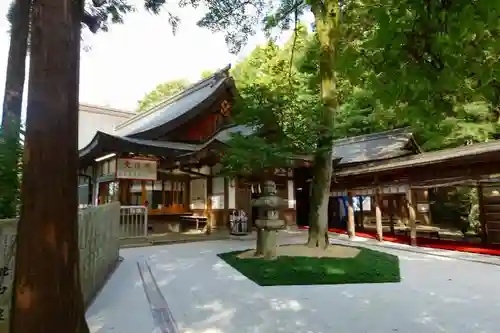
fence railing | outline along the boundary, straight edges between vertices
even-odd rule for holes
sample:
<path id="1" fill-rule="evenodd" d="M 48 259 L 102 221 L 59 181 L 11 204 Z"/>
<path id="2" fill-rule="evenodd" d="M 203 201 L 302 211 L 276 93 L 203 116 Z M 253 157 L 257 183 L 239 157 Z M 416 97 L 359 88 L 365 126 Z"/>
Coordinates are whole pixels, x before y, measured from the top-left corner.
<path id="1" fill-rule="evenodd" d="M 125 238 L 132 237 L 144 237 L 148 235 L 148 215 L 147 208 L 143 206 L 120 206 L 120 233 L 121 237 Z"/>
<path id="2" fill-rule="evenodd" d="M 107 277 L 118 261 L 119 257 L 120 215 L 120 206 L 118 202 L 79 210 L 78 215 L 79 226 L 78 235 L 80 254 L 80 272 L 82 292 L 85 304 L 88 304 L 106 281 Z M 7 332 L 8 326 L 8 318 L 10 306 L 15 256 L 15 245 L 17 229 L 17 220 L 0 220 L 0 270 L 5 274 L 0 274 L 0 332 Z"/>

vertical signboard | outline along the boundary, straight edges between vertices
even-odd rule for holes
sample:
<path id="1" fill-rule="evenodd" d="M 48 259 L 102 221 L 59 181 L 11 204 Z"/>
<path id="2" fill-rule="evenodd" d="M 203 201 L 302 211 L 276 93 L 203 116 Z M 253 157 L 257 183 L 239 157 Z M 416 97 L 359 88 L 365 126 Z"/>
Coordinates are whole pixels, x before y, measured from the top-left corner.
<path id="1" fill-rule="evenodd" d="M 11 298 L 13 278 L 15 255 L 15 244 L 17 228 L 17 221 L 13 219 L 11 220 L 0 220 L 0 244 L 2 253 L 0 255 L 0 330 L 8 328 L 8 320 Z"/>

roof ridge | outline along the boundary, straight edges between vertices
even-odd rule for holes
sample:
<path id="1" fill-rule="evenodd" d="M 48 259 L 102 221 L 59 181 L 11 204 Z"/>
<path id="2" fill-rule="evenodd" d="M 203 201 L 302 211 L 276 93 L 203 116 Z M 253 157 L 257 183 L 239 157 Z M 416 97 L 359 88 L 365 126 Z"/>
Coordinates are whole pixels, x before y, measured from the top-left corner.
<path id="1" fill-rule="evenodd" d="M 406 167 L 417 167 L 422 165 L 441 162 L 465 157 L 494 152 L 500 149 L 500 140 L 492 140 L 475 144 L 424 152 L 420 154 L 399 157 L 391 160 L 387 160 L 375 161 L 358 166 L 352 167 L 340 172 L 341 177 L 359 173 L 379 172 Z"/>
<path id="2" fill-rule="evenodd" d="M 351 144 L 355 142 L 362 141 L 370 141 L 386 137 L 392 134 L 404 134 L 413 135 L 413 134 L 409 127 L 401 127 L 403 128 L 398 128 L 369 134 L 365 134 L 349 137 L 338 139 L 334 141 L 333 146 L 339 146 L 347 144 Z"/>
<path id="3" fill-rule="evenodd" d="M 150 109 L 143 112 L 136 113 L 134 116 L 115 126 L 114 129 L 115 131 L 123 128 L 153 113 L 154 113 L 178 100 L 187 96 L 207 86 L 208 85 L 216 83 L 217 80 L 224 76 L 229 76 L 228 72 L 232 65 L 228 64 L 228 65 L 221 69 L 217 71 L 209 77 L 202 79 L 190 85 L 190 86 L 176 94 L 151 107 Z"/>
<path id="4" fill-rule="evenodd" d="M 80 102 L 79 105 L 79 111 L 107 114 L 118 114 L 129 117 L 136 114 L 132 111 L 127 109 L 120 109 L 109 106 Z"/>

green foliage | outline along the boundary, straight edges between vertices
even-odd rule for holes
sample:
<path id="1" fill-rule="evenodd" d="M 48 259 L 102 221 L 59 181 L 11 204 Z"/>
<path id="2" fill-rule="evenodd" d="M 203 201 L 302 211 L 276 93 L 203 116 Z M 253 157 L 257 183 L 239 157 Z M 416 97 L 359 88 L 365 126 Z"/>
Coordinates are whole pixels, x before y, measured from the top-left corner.
<path id="1" fill-rule="evenodd" d="M 216 72 L 213 70 L 205 70 L 200 74 L 200 78 L 203 79 L 209 78 L 211 76 Z"/>
<path id="2" fill-rule="evenodd" d="M 318 87 L 309 85 L 310 78 L 308 73 L 300 73 L 291 59 L 291 51 L 290 42 L 280 49 L 274 42 L 270 42 L 266 45 L 258 47 L 243 61 L 231 71 L 240 95 L 234 107 L 234 123 L 251 127 L 256 130 L 254 134 L 246 137 L 236 136 L 229 142 L 229 147 L 221 160 L 226 169 L 235 172 L 257 172 L 270 168 L 289 166 L 296 154 L 314 154 L 317 149 L 317 134 L 322 128 L 321 123 L 318 118 L 318 110 L 321 106 L 319 100 Z M 294 52 L 299 53 L 304 50 L 310 36 L 306 29 L 301 29 L 298 34 Z"/>
<path id="3" fill-rule="evenodd" d="M 91 0 L 93 1 L 85 0 L 85 10 L 84 17 L 82 21 L 92 32 L 96 32 L 97 30 L 108 31 L 110 24 L 119 24 L 123 23 L 123 16 L 128 13 L 135 11 L 134 6 L 130 5 L 128 0 Z"/>
<path id="4" fill-rule="evenodd" d="M 347 284 L 362 283 L 378 283 L 399 282 L 401 281 L 398 257 L 387 253 L 380 252 L 365 248 L 356 248 L 360 251 L 355 257 L 349 258 L 310 257 L 300 256 L 293 257 L 281 256 L 272 261 L 256 258 L 239 259 L 238 255 L 245 251 L 238 251 L 219 254 L 219 257 L 248 278 L 260 286 L 289 285 Z"/>
<path id="5" fill-rule="evenodd" d="M 12 140 L 7 137 L 2 129 L 0 129 L 0 219 L 8 218 L 12 218 L 16 216 L 19 203 L 21 167 L 20 158 L 22 152 L 19 140 Z M 17 168 L 13 169 L 10 167 L 15 164 Z"/>
<path id="6" fill-rule="evenodd" d="M 183 79 L 179 79 L 163 83 L 157 85 L 154 90 L 146 94 L 138 103 L 138 112 L 146 111 L 165 100 L 182 91 L 187 88 L 190 84 L 189 82 Z"/>
<path id="7" fill-rule="evenodd" d="M 477 189 L 466 186 L 460 186 L 456 187 L 434 189 L 431 193 L 432 199 L 431 212 L 434 223 L 439 224 L 444 227 L 448 227 L 460 230 L 465 235 L 469 232 L 480 234 L 481 228 L 479 217 L 479 203 Z"/>
<path id="8" fill-rule="evenodd" d="M 255 0 L 242 2 L 238 0 L 222 0 L 218 1 L 202 0 L 180 0 L 179 5 L 203 6 L 207 8 L 207 12 L 198 23 L 199 26 L 207 28 L 215 32 L 223 32 L 227 43 L 231 52 L 238 53 L 247 42 L 249 37 L 255 34 L 259 29 L 263 29 L 269 36 L 277 30 L 283 30 L 291 28 L 298 20 L 309 8 L 310 3 L 315 1 L 299 1 L 283 0 L 271 3 L 263 0 Z M 165 0 L 148 0 L 155 3 L 160 2 L 165 2 Z"/>
<path id="9" fill-rule="evenodd" d="M 354 85 L 371 93 L 373 113 L 387 112 L 386 116 L 382 123 L 387 122 L 388 127 L 401 124 L 413 126 L 424 149 L 436 149 L 460 145 L 470 142 L 479 142 L 489 138 L 498 130 L 498 118 L 497 109 L 499 105 L 500 87 L 496 78 L 499 70 L 500 42 L 498 38 L 500 23 L 496 18 L 500 13 L 500 6 L 496 1 L 462 2 L 443 1 L 439 2 L 408 0 L 398 1 L 392 0 L 381 6 L 378 1 L 368 0 L 362 2 L 352 1 L 346 3 L 343 47 L 340 53 L 338 71 Z M 375 121 L 376 128 L 381 122 Z"/>
<path id="10" fill-rule="evenodd" d="M 97 0 L 86 0 L 84 14 L 82 21 L 83 25 L 89 28 L 94 33 L 99 30 L 108 31 L 110 23 L 123 23 L 123 15 L 136 10 L 127 0 L 105 0 L 101 1 Z M 14 0 L 9 6 L 7 14 L 7 19 L 11 25 L 14 18 L 14 12 L 16 9 Z M 153 7 L 150 11 L 154 11 Z"/>

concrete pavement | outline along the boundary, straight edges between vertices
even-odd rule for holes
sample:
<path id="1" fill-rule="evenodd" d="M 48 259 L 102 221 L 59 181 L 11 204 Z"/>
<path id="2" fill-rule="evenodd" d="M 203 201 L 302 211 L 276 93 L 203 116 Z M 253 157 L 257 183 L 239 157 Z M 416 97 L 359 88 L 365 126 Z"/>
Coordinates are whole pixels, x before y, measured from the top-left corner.
<path id="1" fill-rule="evenodd" d="M 164 332 L 154 322 L 137 267 L 137 262 L 147 261 L 154 277 L 180 332 L 185 333 L 357 333 L 387 333 L 392 332 L 421 333 L 496 333 L 500 324 L 500 270 L 497 266 L 466 260 L 446 251 L 439 251 L 438 255 L 388 247 L 378 249 L 398 255 L 401 262 L 402 282 L 397 284 L 371 284 L 359 285 L 260 287 L 247 279 L 218 258 L 217 253 L 254 247 L 254 240 L 224 240 L 128 249 L 122 250 L 123 262 L 88 311 L 87 317 L 92 333 L 135 333 Z M 305 233 L 300 232 L 293 234 L 282 233 L 280 240 L 284 243 L 305 242 Z M 373 247 L 377 245 L 359 239 L 354 245 Z M 347 243 L 342 237 L 332 237 L 332 242 Z"/>

